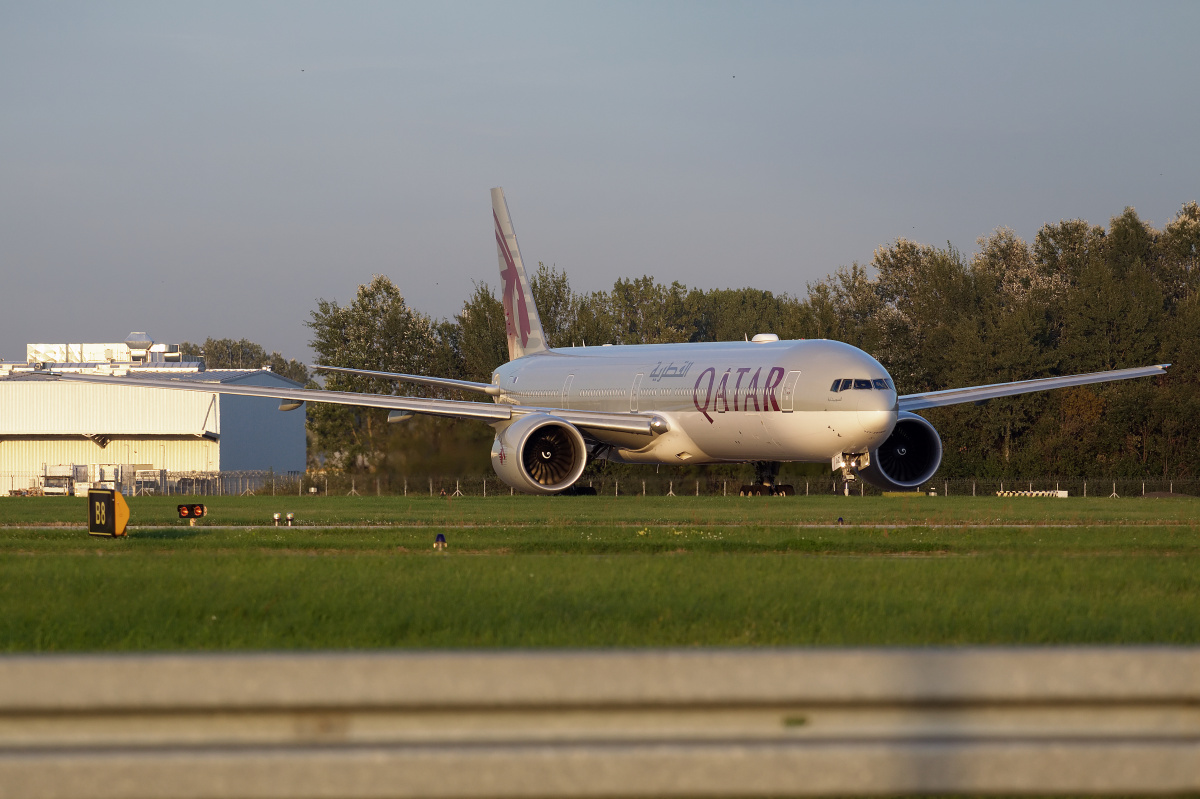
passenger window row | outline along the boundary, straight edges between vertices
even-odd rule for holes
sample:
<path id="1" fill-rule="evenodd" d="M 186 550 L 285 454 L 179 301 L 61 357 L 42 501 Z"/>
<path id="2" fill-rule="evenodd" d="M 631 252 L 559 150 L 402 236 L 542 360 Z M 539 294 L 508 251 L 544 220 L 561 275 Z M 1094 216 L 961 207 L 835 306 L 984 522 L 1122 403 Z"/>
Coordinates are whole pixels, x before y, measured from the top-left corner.
<path id="1" fill-rule="evenodd" d="M 891 379 L 876 379 L 872 380 L 864 379 L 852 379 L 847 378 L 835 380 L 832 385 L 830 391 L 837 392 L 853 389 L 858 390 L 889 390 L 896 391 Z"/>

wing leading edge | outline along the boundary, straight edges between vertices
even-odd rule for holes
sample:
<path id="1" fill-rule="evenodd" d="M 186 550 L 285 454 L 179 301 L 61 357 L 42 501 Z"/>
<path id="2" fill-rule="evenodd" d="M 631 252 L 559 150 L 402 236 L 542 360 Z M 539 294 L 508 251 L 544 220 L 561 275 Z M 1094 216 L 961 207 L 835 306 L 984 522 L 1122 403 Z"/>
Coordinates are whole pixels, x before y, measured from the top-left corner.
<path id="1" fill-rule="evenodd" d="M 277 399 L 285 403 L 321 402 L 404 411 L 453 418 L 481 420 L 488 423 L 502 422 L 531 413 L 550 413 L 584 430 L 641 434 L 663 433 L 667 428 L 665 420 L 655 414 L 639 413 L 611 413 L 502 404 L 309 389 L 289 389 L 212 383 L 166 379 L 138 379 L 62 373 L 46 373 L 42 378 L 122 386 L 195 391 Z"/>
<path id="2" fill-rule="evenodd" d="M 898 398 L 899 411 L 913 411 L 936 407 L 984 401 L 996 398 L 1061 388 L 1166 374 L 1166 370 L 1171 364 L 1157 365 L 1067 376 L 1046 378 L 903 395 Z"/>

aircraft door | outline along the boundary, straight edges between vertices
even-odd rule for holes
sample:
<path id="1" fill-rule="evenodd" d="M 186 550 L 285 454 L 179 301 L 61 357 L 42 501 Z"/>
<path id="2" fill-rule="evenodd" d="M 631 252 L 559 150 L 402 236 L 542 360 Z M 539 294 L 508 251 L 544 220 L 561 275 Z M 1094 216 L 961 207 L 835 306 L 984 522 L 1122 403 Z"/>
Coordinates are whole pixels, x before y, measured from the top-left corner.
<path id="1" fill-rule="evenodd" d="M 801 371 L 792 371 L 787 374 L 783 387 L 781 402 L 781 411 L 787 413 L 793 412 L 795 391 Z"/>
<path id="2" fill-rule="evenodd" d="M 640 386 L 643 379 L 644 373 L 637 373 L 634 379 L 631 390 L 630 399 L 630 412 L 638 412 Z"/>
<path id="3" fill-rule="evenodd" d="M 570 391 L 574 377 L 574 374 L 569 374 L 566 378 L 562 389 L 560 407 L 564 409 L 570 409 Z"/>

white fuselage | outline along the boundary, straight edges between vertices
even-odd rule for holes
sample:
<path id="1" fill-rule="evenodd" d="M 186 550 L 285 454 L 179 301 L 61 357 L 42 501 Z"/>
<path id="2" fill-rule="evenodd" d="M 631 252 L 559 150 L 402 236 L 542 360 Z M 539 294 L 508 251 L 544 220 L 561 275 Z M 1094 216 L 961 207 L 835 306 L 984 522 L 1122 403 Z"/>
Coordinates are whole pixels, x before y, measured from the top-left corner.
<path id="1" fill-rule="evenodd" d="M 514 405 L 621 413 L 652 413 L 668 421 L 669 433 L 653 436 L 582 430 L 613 449 L 607 455 L 617 460 L 640 463 L 697 463 L 731 461 L 786 461 L 827 462 L 839 454 L 869 452 L 890 436 L 898 415 L 897 394 L 886 370 L 870 355 L 848 344 L 827 340 L 790 341 L 625 345 L 558 349 L 513 360 L 496 369 L 492 381 L 503 390 L 497 401 Z M 832 390 L 835 381 L 850 381 L 845 390 Z"/>

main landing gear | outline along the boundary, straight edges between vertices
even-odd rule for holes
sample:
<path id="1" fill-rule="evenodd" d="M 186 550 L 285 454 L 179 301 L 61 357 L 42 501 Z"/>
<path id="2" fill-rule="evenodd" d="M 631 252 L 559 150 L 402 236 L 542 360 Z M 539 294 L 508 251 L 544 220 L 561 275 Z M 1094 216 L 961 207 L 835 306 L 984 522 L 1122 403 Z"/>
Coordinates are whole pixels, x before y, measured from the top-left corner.
<path id="1" fill-rule="evenodd" d="M 787 484 L 775 484 L 781 467 L 781 462 L 758 461 L 754 462 L 755 472 L 755 482 L 750 485 L 743 485 L 739 492 L 739 496 L 768 496 L 772 495 L 783 496 L 794 495 L 794 486 Z"/>

